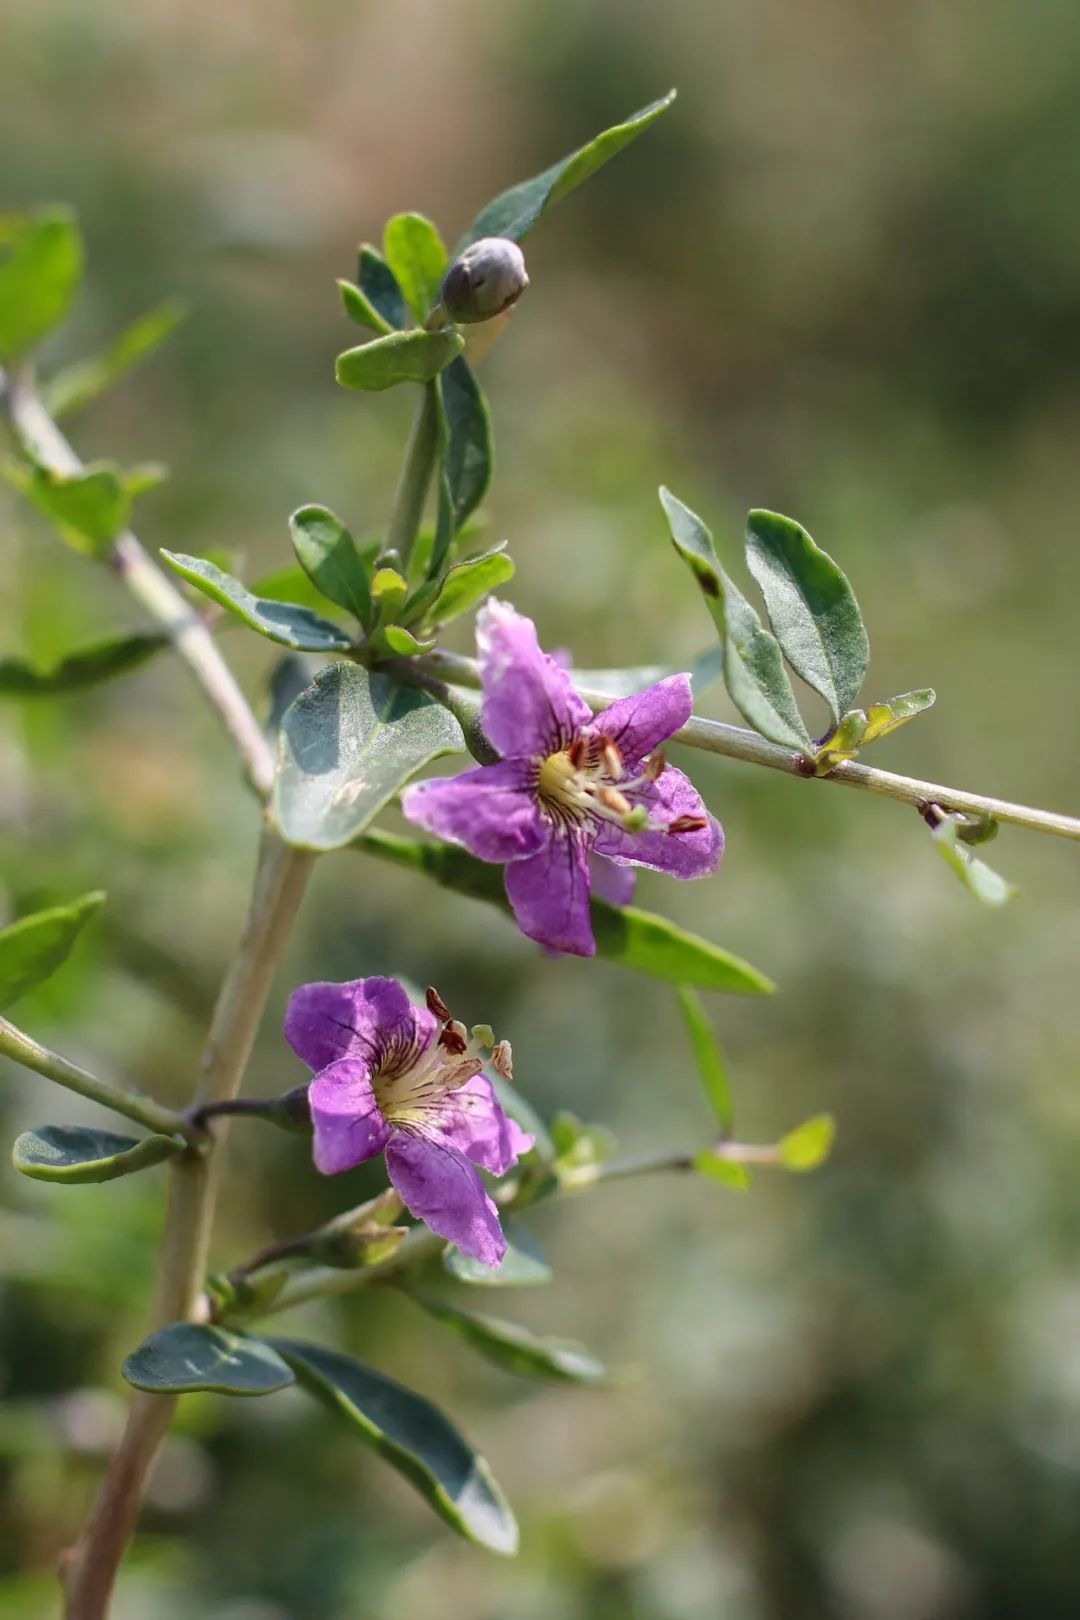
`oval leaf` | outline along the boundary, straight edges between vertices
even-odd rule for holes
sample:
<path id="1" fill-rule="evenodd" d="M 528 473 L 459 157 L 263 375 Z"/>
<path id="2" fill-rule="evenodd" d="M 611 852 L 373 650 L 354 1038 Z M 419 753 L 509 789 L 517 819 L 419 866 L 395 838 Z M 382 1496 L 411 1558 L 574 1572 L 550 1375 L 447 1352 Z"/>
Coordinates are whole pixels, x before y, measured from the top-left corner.
<path id="1" fill-rule="evenodd" d="M 863 744 L 870 743 L 890 733 L 933 705 L 936 699 L 934 689 L 922 689 L 897 696 L 885 702 L 870 705 L 866 712 L 866 726 L 862 739 Z"/>
<path id="2" fill-rule="evenodd" d="M 0 361 L 8 361 L 26 352 L 65 319 L 81 277 L 84 259 L 83 243 L 71 211 L 56 210 L 28 218 L 18 231 L 5 256 L 0 261 Z"/>
<path id="3" fill-rule="evenodd" d="M 834 1118 L 828 1114 L 822 1114 L 813 1117 L 782 1137 L 777 1145 L 778 1162 L 788 1171 L 805 1172 L 818 1168 L 829 1157 L 835 1137 L 836 1130 Z"/>
<path id="4" fill-rule="evenodd" d="M 27 916 L 0 931 L 0 1009 L 6 1008 L 25 993 L 51 976 L 66 960 L 81 931 L 105 902 L 104 892 L 95 891 L 66 906 L 52 907 Z"/>
<path id="5" fill-rule="evenodd" d="M 380 335 L 389 334 L 395 329 L 379 312 L 360 288 L 354 284 L 339 278 L 338 283 L 345 312 L 355 323 L 375 332 Z"/>
<path id="6" fill-rule="evenodd" d="M 337 626 L 308 609 L 295 604 L 258 597 L 240 582 L 208 560 L 162 550 L 161 556 L 173 570 L 202 593 L 226 609 L 268 639 L 297 651 L 329 652 L 345 650 L 352 645 L 349 636 Z"/>
<path id="7" fill-rule="evenodd" d="M 469 611 L 489 593 L 512 578 L 516 570 L 513 562 L 501 547 L 477 557 L 466 559 L 450 568 L 442 587 L 429 610 L 427 617 L 433 625 L 447 623 Z"/>
<path id="8" fill-rule="evenodd" d="M 789 664 L 803 680 L 825 700 L 836 722 L 855 703 L 869 662 L 868 639 L 856 598 L 844 573 L 797 522 L 769 511 L 755 510 L 749 514 L 746 536 L 747 565 L 761 589 L 774 633 Z"/>
<path id="9" fill-rule="evenodd" d="M 503 192 L 481 211 L 456 249 L 455 258 L 472 242 L 487 236 L 501 236 L 520 242 L 535 225 L 544 212 L 571 192 L 649 127 L 673 102 L 675 95 L 675 90 L 651 103 L 538 175 Z"/>
<path id="10" fill-rule="evenodd" d="M 749 723 L 764 736 L 783 746 L 812 753 L 814 747 L 800 715 L 777 640 L 762 627 L 757 613 L 722 569 L 709 532 L 702 520 L 664 487 L 660 493 L 676 550 L 694 573 L 721 637 L 724 654 L 724 677 L 730 696 Z"/>
<path id="11" fill-rule="evenodd" d="M 710 1148 L 702 1151 L 696 1155 L 693 1161 L 693 1168 L 696 1173 L 734 1189 L 742 1191 L 748 1190 L 750 1186 L 750 1175 L 745 1165 L 730 1158 L 720 1152 Z"/>
<path id="12" fill-rule="evenodd" d="M 47 670 L 41 670 L 22 660 L 0 658 L 0 695 L 24 698 L 51 697 L 88 689 L 132 672 L 170 644 L 167 635 L 134 634 L 109 639 L 71 653 Z"/>
<path id="13" fill-rule="evenodd" d="M 101 462 L 87 466 L 76 474 L 63 474 L 41 466 L 7 469 L 6 475 L 57 527 L 63 539 L 76 550 L 92 555 L 103 555 L 126 526 L 130 516 L 132 496 L 118 467 L 113 463 Z"/>
<path id="14" fill-rule="evenodd" d="M 535 1335 L 516 1323 L 461 1310 L 438 1296 L 410 1288 L 404 1291 L 419 1305 L 492 1363 L 506 1371 L 529 1378 L 585 1384 L 606 1383 L 610 1377 L 604 1365 L 575 1342 Z"/>
<path id="15" fill-rule="evenodd" d="M 42 389 L 44 401 L 50 414 L 59 419 L 83 407 L 106 392 L 130 370 L 153 353 L 172 333 L 185 317 L 186 307 L 180 300 L 169 300 L 139 318 L 125 329 L 101 355 L 77 362 L 55 374 Z"/>
<path id="16" fill-rule="evenodd" d="M 464 358 L 458 357 L 442 374 L 439 380 L 446 427 L 445 472 L 453 515 L 454 532 L 461 528 L 481 502 L 491 482 L 493 459 L 491 420 L 485 400 L 472 370 Z"/>
<path id="17" fill-rule="evenodd" d="M 458 1533 L 489 1550 L 509 1555 L 517 1551 L 518 1529 L 512 1512 L 488 1465 L 433 1404 L 386 1376 L 341 1353 L 290 1340 L 272 1340 L 272 1344 L 292 1367 L 301 1385 L 320 1402 L 349 1423 L 364 1441 L 414 1484 L 429 1503 Z"/>
<path id="18" fill-rule="evenodd" d="M 319 505 L 308 505 L 293 513 L 289 521 L 294 550 L 302 568 L 313 584 L 330 600 L 352 613 L 365 628 L 370 628 L 372 620 L 369 577 L 351 535 L 338 518 L 328 509 Z"/>
<path id="19" fill-rule="evenodd" d="M 594 897 L 590 907 L 598 956 L 666 981 L 740 994 L 771 994 L 775 984 L 745 961 L 658 916 L 635 907 L 616 907 Z M 430 877 L 445 888 L 494 904 L 510 915 L 501 867 L 482 862 L 459 847 L 446 844 L 430 844 L 371 829 L 357 843 L 357 847 Z"/>
<path id="20" fill-rule="evenodd" d="M 181 1136 L 152 1135 L 140 1140 L 105 1130 L 74 1126 L 44 1125 L 21 1134 L 14 1144 L 12 1157 L 15 1168 L 29 1177 L 45 1181 L 78 1184 L 109 1181 L 158 1164 L 184 1150 L 186 1144 Z"/>
<path id="21" fill-rule="evenodd" d="M 381 391 L 404 382 L 427 383 L 449 365 L 464 349 L 464 338 L 455 330 L 450 328 L 431 332 L 420 330 L 393 333 L 342 353 L 336 361 L 336 378 L 343 387 L 366 391 Z"/>
<path id="22" fill-rule="evenodd" d="M 282 725 L 274 803 L 280 828 L 287 841 L 304 848 L 326 851 L 352 842 L 394 793 L 418 770 L 442 754 L 464 751 L 464 739 L 458 721 L 424 693 L 344 661 L 326 667 L 287 712 Z"/>
<path id="23" fill-rule="evenodd" d="M 448 262 L 446 248 L 435 225 L 424 216 L 414 213 L 402 213 L 391 218 L 385 227 L 383 249 L 385 258 L 417 323 L 422 326 L 438 303 L 441 284 Z"/>
<path id="24" fill-rule="evenodd" d="M 358 263 L 358 282 L 360 291 L 384 323 L 387 330 L 399 330 L 407 325 L 407 311 L 402 291 L 393 272 L 380 253 L 368 243 L 361 246 Z"/>
<path id="25" fill-rule="evenodd" d="M 970 892 L 984 904 L 995 907 L 1005 904 L 1016 892 L 1015 886 L 975 855 L 962 835 L 965 824 L 959 817 L 947 815 L 932 831 L 935 846 L 946 863 Z"/>
<path id="26" fill-rule="evenodd" d="M 124 1378 L 135 1387 L 152 1393 L 171 1394 L 210 1392 L 239 1396 L 256 1396 L 271 1393 L 296 1382 L 290 1366 L 269 1343 L 214 1326 L 192 1323 L 174 1323 L 156 1332 L 126 1358 L 122 1370 Z"/>
<path id="27" fill-rule="evenodd" d="M 553 1274 L 550 1266 L 532 1234 L 516 1222 L 504 1220 L 503 1227 L 508 1249 L 500 1266 L 490 1267 L 450 1245 L 443 1252 L 443 1264 L 446 1270 L 459 1281 L 482 1287 L 535 1286 L 549 1283 Z"/>

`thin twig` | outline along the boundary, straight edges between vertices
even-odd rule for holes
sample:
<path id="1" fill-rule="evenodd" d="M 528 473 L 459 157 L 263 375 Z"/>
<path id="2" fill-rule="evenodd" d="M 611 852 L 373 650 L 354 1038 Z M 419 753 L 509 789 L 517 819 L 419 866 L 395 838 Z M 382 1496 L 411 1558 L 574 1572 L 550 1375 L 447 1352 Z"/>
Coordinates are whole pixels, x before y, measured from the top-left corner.
<path id="1" fill-rule="evenodd" d="M 209 699 L 237 747 L 250 780 L 261 797 L 268 795 L 274 776 L 273 753 L 247 701 L 202 619 L 156 564 L 131 530 L 123 531 L 108 552 L 108 560 L 135 597 L 163 627 Z M 19 441 L 29 449 L 38 464 L 68 477 L 83 470 L 83 463 L 43 405 L 27 375 L 0 373 L 0 399 Z"/>
<path id="2" fill-rule="evenodd" d="M 399 553 L 403 568 L 407 568 L 412 548 L 420 525 L 435 464 L 438 442 L 438 404 L 433 383 L 425 385 L 413 422 L 397 487 L 385 541 L 385 550 Z"/>
<path id="3" fill-rule="evenodd" d="M 182 1135 L 190 1140 L 196 1134 L 182 1115 L 141 1093 L 116 1086 L 93 1075 L 78 1065 L 46 1048 L 5 1019 L 0 1018 L 0 1053 L 62 1086 L 157 1133 Z"/>
<path id="4" fill-rule="evenodd" d="M 842 762 L 824 776 L 813 776 L 800 753 L 780 747 L 750 730 L 695 716 L 671 739 L 686 746 L 815 781 L 831 782 L 884 796 L 919 808 L 927 800 L 947 810 L 966 812 L 1080 842 L 1080 819 L 888 772 L 853 761 Z M 417 660 L 431 674 L 458 685 L 474 688 L 481 686 L 480 665 L 476 660 L 437 650 Z M 609 706 L 613 700 L 610 695 L 578 687 L 581 696 L 597 712 Z"/>

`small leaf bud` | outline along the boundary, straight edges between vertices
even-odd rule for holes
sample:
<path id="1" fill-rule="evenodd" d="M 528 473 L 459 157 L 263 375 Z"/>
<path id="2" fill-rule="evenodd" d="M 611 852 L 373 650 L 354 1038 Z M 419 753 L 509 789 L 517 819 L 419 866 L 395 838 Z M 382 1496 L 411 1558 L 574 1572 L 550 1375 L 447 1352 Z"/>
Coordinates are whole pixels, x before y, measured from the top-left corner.
<path id="1" fill-rule="evenodd" d="M 529 284 L 523 253 L 516 243 L 507 238 L 489 237 L 474 242 L 452 263 L 443 280 L 440 296 L 442 305 L 451 320 L 458 323 L 474 323 L 488 320 L 508 310 Z"/>

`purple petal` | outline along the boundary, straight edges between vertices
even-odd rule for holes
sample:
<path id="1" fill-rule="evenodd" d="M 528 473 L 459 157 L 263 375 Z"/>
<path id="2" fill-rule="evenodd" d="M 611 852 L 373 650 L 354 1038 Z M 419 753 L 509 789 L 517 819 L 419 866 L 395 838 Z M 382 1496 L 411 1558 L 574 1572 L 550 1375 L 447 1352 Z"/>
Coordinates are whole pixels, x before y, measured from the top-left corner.
<path id="1" fill-rule="evenodd" d="M 410 1212 L 429 1226 L 432 1231 L 456 1244 L 463 1252 L 493 1268 L 500 1264 L 507 1249 L 495 1205 L 487 1192 L 476 1168 L 457 1148 L 434 1132 L 394 1129 L 386 1150 L 386 1162 L 390 1178 Z"/>
<path id="2" fill-rule="evenodd" d="M 324 1174 L 333 1174 L 349 1169 L 381 1152 L 387 1144 L 389 1131 L 379 1111 L 367 1065 L 362 1058 L 347 1058 L 333 1063 L 315 1077 L 308 1094 L 314 1128 L 314 1159 L 317 1168 Z"/>
<path id="3" fill-rule="evenodd" d="M 717 869 L 723 852 L 724 836 L 720 824 L 709 813 L 696 789 L 685 775 L 672 767 L 666 767 L 657 782 L 627 794 L 632 804 L 645 804 L 651 818 L 665 826 L 683 816 L 707 818 L 707 826 L 695 831 L 670 833 L 661 830 L 630 833 L 611 823 L 602 823 L 594 844 L 595 852 L 615 861 L 654 868 L 680 878 L 694 878 L 709 875 Z"/>
<path id="4" fill-rule="evenodd" d="M 472 770 L 450 779 L 422 781 L 408 788 L 402 798 L 402 809 L 407 819 L 442 838 L 464 846 L 481 859 L 500 863 L 534 854 L 546 838 L 536 794 L 536 767 L 530 760 L 507 760 L 495 765 Z"/>
<path id="5" fill-rule="evenodd" d="M 543 757 L 567 748 L 590 717 L 590 710 L 574 689 L 569 674 L 540 649 L 534 624 L 507 604 L 490 599 L 477 617 L 477 641 L 483 668 L 483 728 L 496 749 L 506 757 Z"/>
<path id="6" fill-rule="evenodd" d="M 637 881 L 636 874 L 630 867 L 617 865 L 612 861 L 591 852 L 589 856 L 589 876 L 591 895 L 616 906 L 625 906 L 632 903 Z"/>
<path id="7" fill-rule="evenodd" d="M 388 1054 L 423 1051 L 432 1043 L 438 1026 L 431 1012 L 412 1006 L 403 987 L 394 979 L 374 977 L 341 983 L 317 982 L 299 987 L 290 998 L 285 1019 L 285 1035 L 296 1054 L 316 1072 L 342 1058 L 355 1055 L 375 1069 Z"/>
<path id="8" fill-rule="evenodd" d="M 506 891 L 521 930 L 528 937 L 554 950 L 584 956 L 595 955 L 595 944 L 589 912 L 589 885 L 586 836 L 577 830 L 560 828 L 553 833 L 546 848 L 531 858 L 510 863 L 505 870 Z"/>
<path id="9" fill-rule="evenodd" d="M 667 678 L 642 692 L 620 699 L 594 718 L 590 729 L 609 738 L 615 743 L 628 766 L 636 766 L 661 743 L 685 725 L 692 712 L 692 691 L 689 675 L 679 674 Z"/>
<path id="10" fill-rule="evenodd" d="M 533 1145 L 534 1138 L 523 1131 L 505 1112 L 497 1099 L 491 1081 L 485 1075 L 476 1075 L 464 1085 L 448 1095 L 439 1108 L 437 1126 L 439 1133 L 473 1162 L 497 1176 L 505 1174 L 521 1155 Z"/>

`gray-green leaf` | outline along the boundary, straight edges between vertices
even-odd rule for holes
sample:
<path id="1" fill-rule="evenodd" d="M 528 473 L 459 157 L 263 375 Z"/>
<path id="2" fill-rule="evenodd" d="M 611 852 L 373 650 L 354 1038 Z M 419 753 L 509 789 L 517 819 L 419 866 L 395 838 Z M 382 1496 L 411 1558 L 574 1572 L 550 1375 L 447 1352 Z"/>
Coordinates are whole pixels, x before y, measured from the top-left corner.
<path id="1" fill-rule="evenodd" d="M 308 505 L 295 512 L 289 520 L 294 550 L 302 568 L 314 585 L 328 598 L 354 615 L 365 628 L 370 628 L 372 621 L 370 583 L 367 569 L 361 559 L 351 535 L 338 518 L 328 509 L 319 505 Z"/>
<path id="2" fill-rule="evenodd" d="M 464 739 L 457 720 L 425 694 L 347 662 L 337 662 L 320 672 L 312 686 L 293 703 L 282 725 L 274 804 L 280 828 L 287 841 L 304 848 L 323 850 L 341 847 L 356 838 L 398 789 L 418 770 L 442 754 L 464 751 Z"/>
<path id="3" fill-rule="evenodd" d="M 438 593 L 426 616 L 432 624 L 445 624 L 469 611 L 493 590 L 505 583 L 515 575 L 515 565 L 506 553 L 505 543 L 479 556 L 466 559 L 450 568 Z"/>
<path id="4" fill-rule="evenodd" d="M 518 1549 L 518 1529 L 511 1509 L 485 1461 L 432 1403 L 377 1371 L 341 1353 L 290 1340 L 272 1340 L 273 1345 L 293 1369 L 301 1385 L 320 1402 L 351 1425 L 360 1437 L 416 1486 L 435 1511 L 462 1536 L 492 1551 L 509 1555 Z"/>
<path id="5" fill-rule="evenodd" d="M 66 960 L 80 933 L 104 903 L 105 893 L 96 890 L 65 906 L 57 906 L 28 915 L 0 931 L 0 1009 L 6 1008 L 28 991 L 51 976 Z"/>
<path id="6" fill-rule="evenodd" d="M 621 123 L 606 130 L 585 145 L 538 175 L 503 192 L 480 212 L 455 250 L 455 258 L 471 243 L 484 237 L 501 236 L 520 242 L 535 225 L 544 212 L 568 195 L 645 130 L 670 106 L 676 95 L 674 90 L 651 103 Z"/>
<path id="7" fill-rule="evenodd" d="M 157 1134 L 138 1139 L 101 1129 L 77 1126 L 44 1125 L 20 1134 L 14 1145 L 12 1157 L 15 1168 L 28 1177 L 45 1181 L 75 1184 L 106 1182 L 158 1164 L 184 1150 L 186 1144 L 182 1137 Z"/>
<path id="8" fill-rule="evenodd" d="M 575 1342 L 535 1334 L 515 1323 L 459 1309 L 444 1299 L 424 1291 L 408 1288 L 405 1292 L 419 1305 L 492 1363 L 506 1371 L 528 1378 L 586 1384 L 598 1384 L 608 1381 L 609 1375 L 604 1365 Z"/>
<path id="9" fill-rule="evenodd" d="M 336 364 L 336 378 L 344 388 L 366 391 L 381 391 L 404 382 L 427 383 L 443 371 L 464 349 L 464 339 L 454 328 L 434 331 L 415 330 L 396 332 L 339 354 Z"/>
<path id="10" fill-rule="evenodd" d="M 385 226 L 383 248 L 385 258 L 417 323 L 422 326 L 438 301 L 441 283 L 448 264 L 446 248 L 435 225 L 424 216 L 414 213 L 402 213 L 392 217 Z"/>
<path id="11" fill-rule="evenodd" d="M 770 994 L 776 987 L 767 977 L 741 959 L 660 917 L 635 907 L 616 907 L 594 897 L 591 902 L 591 915 L 598 956 L 668 982 L 691 984 L 698 988 L 742 994 Z M 494 904 L 511 916 L 500 866 L 481 862 L 461 848 L 448 844 L 424 843 L 370 828 L 356 846 L 430 877 L 448 889 Z"/>
<path id="12" fill-rule="evenodd" d="M 17 232 L 6 256 L 0 259 L 0 361 L 8 361 L 25 353 L 65 319 L 81 278 L 84 259 L 83 244 L 73 213 L 59 209 L 28 217 Z"/>
<path id="13" fill-rule="evenodd" d="M 169 567 L 205 595 L 219 604 L 268 639 L 297 651 L 329 652 L 346 650 L 351 644 L 349 636 L 337 626 L 306 608 L 257 596 L 236 579 L 208 560 L 170 552 L 163 549 L 161 555 Z"/>
<path id="14" fill-rule="evenodd" d="M 129 521 L 133 494 L 119 468 L 111 462 L 99 462 L 87 466 L 75 474 L 60 473 L 42 466 L 5 468 L 6 477 L 55 523 L 65 541 L 75 549 L 93 555 L 104 555 Z"/>
<path id="15" fill-rule="evenodd" d="M 21 659 L 0 659 L 0 697 L 32 698 L 57 696 L 91 688 L 134 671 L 169 644 L 168 636 L 152 634 L 134 634 L 114 637 L 75 651 L 44 671 Z"/>
<path id="16" fill-rule="evenodd" d="M 749 723 L 764 736 L 783 746 L 812 754 L 813 744 L 800 714 L 777 640 L 762 627 L 757 613 L 721 567 L 709 531 L 699 517 L 664 487 L 659 491 L 676 550 L 694 573 L 721 637 L 724 653 L 724 676 L 730 696 Z"/>
<path id="17" fill-rule="evenodd" d="M 152 1393 L 173 1394 L 212 1392 L 237 1396 L 256 1396 L 271 1393 L 296 1382 L 292 1369 L 269 1343 L 219 1327 L 193 1323 L 174 1323 L 151 1335 L 125 1359 L 122 1370 L 124 1378 L 135 1387 Z"/>
<path id="18" fill-rule="evenodd" d="M 747 563 L 764 596 L 772 628 L 786 659 L 799 676 L 827 702 L 835 722 L 856 701 L 869 661 L 869 643 L 856 598 L 844 573 L 797 522 L 771 512 L 755 509 L 749 513 L 746 536 Z"/>
<path id="19" fill-rule="evenodd" d="M 358 265 L 358 283 L 360 292 L 390 330 L 399 330 L 407 325 L 407 311 L 402 291 L 393 272 L 380 253 L 369 244 L 363 244 L 360 251 Z"/>
<path id="20" fill-rule="evenodd" d="M 963 818 L 953 815 L 948 815 L 931 830 L 935 845 L 943 859 L 975 897 L 986 905 L 997 907 L 1007 902 L 1016 892 L 1015 886 L 975 855 L 972 849 L 962 838 Z"/>
<path id="21" fill-rule="evenodd" d="M 508 1246 L 500 1267 L 490 1267 L 450 1245 L 443 1252 L 443 1266 L 458 1281 L 481 1287 L 533 1286 L 545 1284 L 551 1280 L 552 1270 L 531 1232 L 516 1222 L 504 1219 L 503 1229 Z"/>
<path id="22" fill-rule="evenodd" d="M 156 350 L 175 330 L 184 318 L 187 306 L 177 300 L 169 300 L 135 320 L 99 355 L 76 362 L 55 374 L 43 387 L 42 392 L 46 406 L 52 416 L 59 419 L 80 409 L 100 396 Z"/>
<path id="23" fill-rule="evenodd" d="M 491 482 L 493 462 L 492 429 L 487 405 L 473 372 L 464 358 L 458 357 L 441 375 L 439 381 L 446 426 L 445 472 L 453 514 L 454 532 L 459 530 L 481 502 Z"/>

